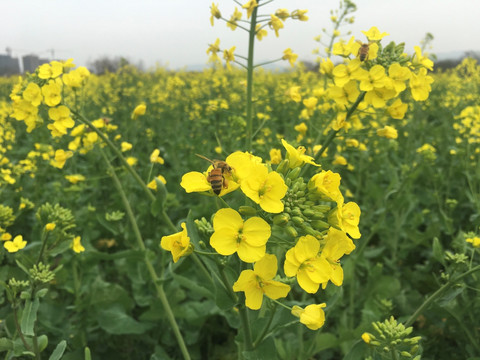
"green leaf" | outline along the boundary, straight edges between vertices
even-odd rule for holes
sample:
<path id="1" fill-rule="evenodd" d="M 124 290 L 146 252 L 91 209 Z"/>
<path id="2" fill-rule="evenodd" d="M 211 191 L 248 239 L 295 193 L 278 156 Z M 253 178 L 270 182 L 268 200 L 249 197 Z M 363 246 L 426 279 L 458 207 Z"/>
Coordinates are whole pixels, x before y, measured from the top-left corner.
<path id="1" fill-rule="evenodd" d="M 98 312 L 97 319 L 99 324 L 102 329 L 111 334 L 117 335 L 128 334 L 142 334 L 151 328 L 154 325 L 145 323 L 141 323 L 126 314 L 125 310 L 118 306 L 117 306 L 104 310 Z"/>
<path id="2" fill-rule="evenodd" d="M 441 298 L 437 300 L 438 305 L 442 307 L 446 306 L 459 295 L 465 290 L 465 287 L 461 286 L 459 287 L 453 288 L 448 290 Z"/>
<path id="3" fill-rule="evenodd" d="M 90 349 L 87 347 L 85 347 L 84 354 L 84 360 L 92 360 L 91 355 Z"/>
<path id="4" fill-rule="evenodd" d="M 152 215 L 155 216 L 164 211 L 167 197 L 167 191 L 165 186 L 162 181 L 155 177 L 155 180 L 157 187 L 155 200 L 152 202 L 150 210 Z"/>
<path id="5" fill-rule="evenodd" d="M 67 343 L 66 342 L 65 340 L 62 340 L 56 347 L 49 358 L 49 360 L 60 360 L 66 348 Z"/>
<path id="6" fill-rule="evenodd" d="M 30 336 L 34 336 L 34 325 L 37 318 L 37 313 L 39 305 L 39 299 L 35 298 L 34 300 L 27 299 L 25 303 L 25 307 L 22 315 L 21 324 L 21 330 L 24 335 Z"/>
<path id="7" fill-rule="evenodd" d="M 11 340 L 7 338 L 0 338 L 0 352 L 6 351 L 10 351 L 13 350 L 14 345 L 12 340 Z"/>
<path id="8" fill-rule="evenodd" d="M 337 347 L 339 342 L 336 336 L 331 333 L 319 333 L 315 338 L 315 352 L 318 352 L 335 347 Z"/>
<path id="9" fill-rule="evenodd" d="M 15 260 L 19 268 L 23 270 L 29 277 L 30 275 L 29 270 L 20 262 L 17 260 Z"/>
<path id="10" fill-rule="evenodd" d="M 119 231 L 108 222 L 101 214 L 97 214 L 96 218 L 99 223 L 106 229 L 112 233 L 114 235 L 118 235 Z"/>
<path id="11" fill-rule="evenodd" d="M 433 240 L 432 248 L 433 252 L 433 258 L 435 259 L 443 265 L 444 265 L 445 261 L 444 256 L 444 251 L 442 246 L 438 238 L 435 237 Z"/>
<path id="12" fill-rule="evenodd" d="M 183 276 L 172 273 L 172 276 L 174 280 L 184 287 L 197 293 L 205 297 L 210 299 L 214 299 L 214 295 L 213 295 L 212 291 L 202 286 L 198 285 L 198 282 L 190 279 Z"/>
<path id="13" fill-rule="evenodd" d="M 48 339 L 47 335 L 42 335 L 37 338 L 39 350 L 39 352 L 41 352 L 46 349 L 46 348 L 48 344 Z"/>
<path id="14" fill-rule="evenodd" d="M 348 353 L 347 353 L 343 359 L 344 360 L 361 360 L 365 359 L 367 346 L 365 346 L 365 344 L 362 340 L 358 340 L 352 347 Z"/>

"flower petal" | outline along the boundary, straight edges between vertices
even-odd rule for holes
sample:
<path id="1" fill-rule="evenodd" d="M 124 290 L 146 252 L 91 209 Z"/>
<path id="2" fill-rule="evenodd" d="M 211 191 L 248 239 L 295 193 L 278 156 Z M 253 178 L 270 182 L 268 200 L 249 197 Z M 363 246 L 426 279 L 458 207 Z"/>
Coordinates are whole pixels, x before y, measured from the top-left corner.
<path id="1" fill-rule="evenodd" d="M 272 299 L 277 299 L 281 298 L 286 297 L 290 290 L 290 286 L 274 280 L 264 283 L 262 288 L 266 296 L 267 296 Z"/>
<path id="2" fill-rule="evenodd" d="M 237 251 L 239 246 L 238 239 L 238 232 L 230 228 L 222 228 L 215 231 L 210 238 L 210 245 L 214 248 L 216 252 L 222 255 L 231 255 Z"/>
<path id="3" fill-rule="evenodd" d="M 266 221 L 259 217 L 252 217 L 245 221 L 243 228 L 243 233 L 245 237 L 245 241 L 251 246 L 262 246 L 267 242 L 270 237 L 271 233 L 271 229 L 269 225 Z"/>
<path id="4" fill-rule="evenodd" d="M 254 266 L 254 273 L 258 276 L 263 280 L 270 280 L 276 275 L 277 271 L 277 259 L 275 255 L 271 254 L 266 254 L 263 258 L 256 262 Z"/>
<path id="5" fill-rule="evenodd" d="M 184 188 L 187 193 L 196 192 L 202 192 L 211 190 L 211 186 L 207 179 L 205 175 L 199 172 L 190 172 L 183 175 L 180 185 Z"/>

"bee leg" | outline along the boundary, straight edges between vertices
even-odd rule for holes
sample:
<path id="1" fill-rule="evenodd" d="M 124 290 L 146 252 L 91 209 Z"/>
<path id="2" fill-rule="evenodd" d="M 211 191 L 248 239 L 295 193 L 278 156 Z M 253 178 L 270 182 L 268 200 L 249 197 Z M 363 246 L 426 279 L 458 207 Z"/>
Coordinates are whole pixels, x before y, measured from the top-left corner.
<path id="1" fill-rule="evenodd" d="M 223 178 L 223 186 L 226 190 L 228 187 L 228 181 L 224 176 Z"/>

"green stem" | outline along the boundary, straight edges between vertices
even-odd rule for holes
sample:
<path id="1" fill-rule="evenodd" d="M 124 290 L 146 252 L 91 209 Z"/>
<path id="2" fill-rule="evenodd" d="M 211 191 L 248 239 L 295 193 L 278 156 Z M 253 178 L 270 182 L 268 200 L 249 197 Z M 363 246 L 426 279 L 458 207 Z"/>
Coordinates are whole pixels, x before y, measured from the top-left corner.
<path id="1" fill-rule="evenodd" d="M 198 267 L 203 273 L 208 280 L 213 284 L 214 284 L 214 281 L 211 275 L 203 263 L 195 253 L 194 253 L 190 255 L 192 256 L 191 257 L 197 265 Z"/>
<path id="2" fill-rule="evenodd" d="M 430 304 L 441 296 L 447 290 L 452 286 L 456 284 L 459 280 L 479 270 L 480 270 L 480 265 L 479 265 L 469 270 L 464 273 L 452 278 L 427 299 L 411 316 L 405 324 L 405 328 L 411 326 L 418 317 Z"/>
<path id="3" fill-rule="evenodd" d="M 140 177 L 134 169 L 130 166 L 120 150 L 113 143 L 105 134 L 93 125 L 91 121 L 90 121 L 81 114 L 71 109 L 70 109 L 74 115 L 78 118 L 79 121 L 85 124 L 92 130 L 97 133 L 98 136 L 110 147 L 115 154 L 120 160 L 127 170 L 134 178 L 143 190 L 147 195 L 151 201 L 155 201 L 155 197 L 145 183 Z"/>
<path id="4" fill-rule="evenodd" d="M 277 307 L 277 303 L 275 301 L 273 309 L 271 311 L 270 317 L 267 323 L 262 332 L 255 342 L 253 343 L 253 347 L 256 348 L 263 340 L 267 334 L 269 330 L 275 314 L 276 312 Z"/>
<path id="5" fill-rule="evenodd" d="M 132 209 L 124 191 L 120 181 L 116 175 L 115 170 L 106 156 L 102 149 L 99 149 L 108 167 L 110 174 L 119 193 L 132 226 L 135 237 L 136 238 L 138 247 L 144 252 L 144 262 L 147 268 L 157 292 L 157 295 L 161 302 L 167 316 L 167 318 L 172 328 L 178 344 L 183 355 L 184 359 L 190 359 L 190 356 L 169 303 L 161 282 L 151 262 L 148 258 L 146 252 L 145 253 L 146 248 L 139 229 Z"/>
<path id="6" fill-rule="evenodd" d="M 44 230 L 42 234 L 42 240 L 41 238 L 42 244 L 36 263 L 36 265 L 38 265 L 43 256 L 43 255 L 46 245 L 49 233 L 48 232 Z"/>
<path id="7" fill-rule="evenodd" d="M 26 341 L 24 336 L 21 330 L 21 327 L 18 321 L 18 314 L 16 306 L 12 306 L 14 313 L 14 319 L 15 325 L 17 329 L 17 333 L 18 333 L 23 344 L 28 351 L 32 351 L 32 350 Z"/>
<path id="8" fill-rule="evenodd" d="M 248 57 L 247 64 L 247 78 L 246 101 L 246 151 L 252 151 L 253 115 L 253 104 L 252 100 L 253 92 L 253 73 L 254 67 L 253 63 L 254 53 L 254 47 L 256 31 L 256 22 L 258 6 L 253 9 L 251 17 L 250 27 L 249 34 Z M 259 3 L 260 1 L 256 2 Z"/>

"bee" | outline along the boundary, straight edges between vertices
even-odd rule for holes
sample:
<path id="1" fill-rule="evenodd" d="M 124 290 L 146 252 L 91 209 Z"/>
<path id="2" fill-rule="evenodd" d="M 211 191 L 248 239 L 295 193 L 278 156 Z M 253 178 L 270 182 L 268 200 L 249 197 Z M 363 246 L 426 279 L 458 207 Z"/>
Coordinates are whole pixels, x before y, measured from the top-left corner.
<path id="1" fill-rule="evenodd" d="M 223 188 L 228 188 L 228 181 L 224 176 L 231 173 L 232 169 L 225 161 L 217 160 L 211 160 L 202 155 L 196 154 L 199 157 L 206 160 L 212 164 L 213 168 L 208 174 L 207 181 L 211 184 L 213 192 L 218 196 Z"/>
<path id="2" fill-rule="evenodd" d="M 362 43 L 361 41 L 357 40 L 357 41 L 360 45 L 360 47 L 357 55 L 362 62 L 368 60 L 369 49 L 370 47 L 370 43 Z"/>

